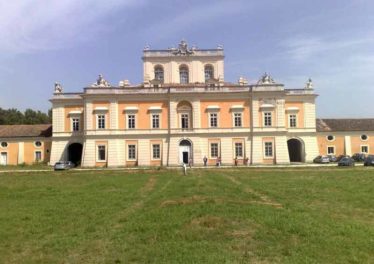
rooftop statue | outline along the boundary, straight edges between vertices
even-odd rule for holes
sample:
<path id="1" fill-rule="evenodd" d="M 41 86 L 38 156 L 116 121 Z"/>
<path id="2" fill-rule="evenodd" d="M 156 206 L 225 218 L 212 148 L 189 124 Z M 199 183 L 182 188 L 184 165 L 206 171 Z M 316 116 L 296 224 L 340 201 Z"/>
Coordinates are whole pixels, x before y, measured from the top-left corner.
<path id="1" fill-rule="evenodd" d="M 190 55 L 194 53 L 193 50 L 194 49 L 189 49 L 188 46 L 187 42 L 183 40 L 182 40 L 178 46 L 178 49 L 172 49 L 172 54 L 177 55 Z"/>
<path id="2" fill-rule="evenodd" d="M 55 81 L 54 88 L 54 92 L 57 93 L 62 93 L 63 91 L 63 89 L 60 83 L 56 82 Z"/>
<path id="3" fill-rule="evenodd" d="M 305 89 L 313 89 L 313 83 L 311 78 L 309 78 L 306 84 Z"/>
<path id="4" fill-rule="evenodd" d="M 98 77 L 97 81 L 95 82 L 97 83 L 92 84 L 91 87 L 111 87 L 111 85 L 104 79 L 102 74 L 101 73 Z"/>

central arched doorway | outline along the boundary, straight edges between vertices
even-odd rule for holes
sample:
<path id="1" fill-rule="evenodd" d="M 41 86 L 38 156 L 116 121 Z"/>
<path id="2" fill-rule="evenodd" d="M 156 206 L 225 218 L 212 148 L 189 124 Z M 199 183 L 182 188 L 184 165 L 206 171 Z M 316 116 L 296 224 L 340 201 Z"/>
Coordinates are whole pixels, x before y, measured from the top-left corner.
<path id="1" fill-rule="evenodd" d="M 303 143 L 298 139 L 294 138 L 287 140 L 288 150 L 290 162 L 304 162 L 304 148 Z"/>
<path id="2" fill-rule="evenodd" d="M 192 158 L 192 145 L 191 141 L 184 139 L 185 140 L 181 140 L 179 146 L 179 162 L 182 164 L 188 164 L 190 159 Z"/>
<path id="3" fill-rule="evenodd" d="M 73 143 L 69 145 L 68 150 L 68 160 L 72 162 L 77 166 L 81 164 L 82 154 L 82 150 L 83 148 L 82 144 L 78 143 Z"/>

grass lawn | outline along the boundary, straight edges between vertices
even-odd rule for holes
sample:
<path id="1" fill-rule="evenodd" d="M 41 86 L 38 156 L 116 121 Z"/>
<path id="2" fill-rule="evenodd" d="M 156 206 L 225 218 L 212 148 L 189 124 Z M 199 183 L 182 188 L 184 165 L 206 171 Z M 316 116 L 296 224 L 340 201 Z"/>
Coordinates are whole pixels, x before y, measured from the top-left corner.
<path id="1" fill-rule="evenodd" d="M 0 263 L 306 263 L 374 263 L 374 170 L 370 168 L 342 169 L 338 168 L 284 169 L 198 169 L 190 171 L 188 176 L 183 176 L 178 170 L 33 172 L 25 173 L 11 172 L 0 174 Z"/>

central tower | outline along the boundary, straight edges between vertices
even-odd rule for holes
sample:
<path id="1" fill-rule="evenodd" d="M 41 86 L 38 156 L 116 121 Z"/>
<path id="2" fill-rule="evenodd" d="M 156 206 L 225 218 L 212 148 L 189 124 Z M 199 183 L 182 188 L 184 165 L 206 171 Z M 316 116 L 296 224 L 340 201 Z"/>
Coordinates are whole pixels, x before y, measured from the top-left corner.
<path id="1" fill-rule="evenodd" d="M 143 77 L 145 85 L 160 84 L 185 84 L 204 83 L 212 81 L 219 81 L 223 82 L 224 78 L 224 54 L 222 46 L 219 46 L 215 49 L 200 49 L 194 46 L 189 49 L 187 42 L 182 40 L 178 46 L 178 48 L 171 48 L 164 50 L 153 50 L 146 46 L 143 51 Z"/>

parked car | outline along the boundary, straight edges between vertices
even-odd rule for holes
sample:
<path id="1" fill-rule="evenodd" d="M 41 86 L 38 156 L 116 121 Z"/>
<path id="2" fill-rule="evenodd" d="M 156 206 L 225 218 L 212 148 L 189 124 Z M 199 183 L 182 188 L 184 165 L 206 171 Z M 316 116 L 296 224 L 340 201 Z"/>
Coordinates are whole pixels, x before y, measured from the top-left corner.
<path id="1" fill-rule="evenodd" d="M 349 158 L 351 157 L 348 155 L 339 155 L 337 158 L 337 162 L 338 162 L 342 159 L 346 157 Z"/>
<path id="2" fill-rule="evenodd" d="M 351 157 L 357 162 L 361 162 L 365 161 L 366 156 L 365 155 L 364 153 L 356 153 Z"/>
<path id="3" fill-rule="evenodd" d="M 364 162 L 364 166 L 374 166 L 374 155 L 368 155 L 365 160 Z"/>
<path id="4" fill-rule="evenodd" d="M 349 157 L 344 157 L 338 162 L 338 166 L 355 166 L 355 162 L 354 159 L 353 159 Z"/>
<path id="5" fill-rule="evenodd" d="M 70 161 L 58 161 L 60 162 L 56 162 L 54 166 L 54 170 L 67 170 L 71 168 L 75 167 L 74 163 Z"/>
<path id="6" fill-rule="evenodd" d="M 330 162 L 336 162 L 337 161 L 337 157 L 334 155 L 331 154 L 326 156 L 330 157 L 329 158 Z"/>
<path id="7" fill-rule="evenodd" d="M 315 163 L 321 163 L 325 164 L 330 162 L 330 160 L 328 156 L 320 156 L 322 155 L 318 156 L 312 161 Z"/>

